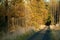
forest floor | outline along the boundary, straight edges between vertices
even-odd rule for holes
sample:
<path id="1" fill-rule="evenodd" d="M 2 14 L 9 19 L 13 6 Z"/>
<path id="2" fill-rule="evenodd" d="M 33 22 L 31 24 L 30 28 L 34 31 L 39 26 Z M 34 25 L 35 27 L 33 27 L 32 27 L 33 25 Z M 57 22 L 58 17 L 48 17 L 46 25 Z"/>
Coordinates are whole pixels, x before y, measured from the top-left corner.
<path id="1" fill-rule="evenodd" d="M 18 29 L 17 32 L 15 32 L 11 34 L 7 34 L 7 35 L 3 33 L 3 35 L 0 35 L 0 39 L 3 40 L 60 40 L 60 34 L 59 36 L 60 32 L 60 28 L 58 24 L 56 25 L 50 25 L 50 29 L 47 28 L 49 27 L 44 25 L 40 25 L 40 27 L 36 28 L 32 27 L 28 27 L 20 28 L 22 27 L 18 28 L 16 29 Z M 22 33 L 26 33 L 24 34 L 22 36 Z M 3 37 L 2 38 L 2 36 L 3 36 Z"/>

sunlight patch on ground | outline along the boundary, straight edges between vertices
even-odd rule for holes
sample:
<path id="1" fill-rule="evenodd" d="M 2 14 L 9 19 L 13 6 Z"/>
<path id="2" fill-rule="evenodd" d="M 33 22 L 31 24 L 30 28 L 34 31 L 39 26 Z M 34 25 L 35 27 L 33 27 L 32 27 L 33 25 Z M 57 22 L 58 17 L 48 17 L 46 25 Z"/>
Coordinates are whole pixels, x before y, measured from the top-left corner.
<path id="1" fill-rule="evenodd" d="M 60 30 L 60 25 L 58 24 L 54 25 L 50 25 L 50 29 L 55 30 Z"/>
<path id="2" fill-rule="evenodd" d="M 35 31 L 39 31 L 45 29 L 46 27 L 46 29 L 48 28 L 44 25 L 40 25 L 40 26 L 36 28 L 35 26 L 34 29 Z"/>

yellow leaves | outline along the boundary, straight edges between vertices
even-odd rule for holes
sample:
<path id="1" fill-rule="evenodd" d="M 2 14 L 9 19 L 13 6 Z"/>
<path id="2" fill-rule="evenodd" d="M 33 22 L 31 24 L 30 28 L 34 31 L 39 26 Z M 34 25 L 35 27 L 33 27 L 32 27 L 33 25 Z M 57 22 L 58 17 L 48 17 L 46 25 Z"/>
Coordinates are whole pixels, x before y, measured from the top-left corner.
<path id="1" fill-rule="evenodd" d="M 38 1 L 34 0 L 30 2 L 32 3 L 31 4 L 32 6 L 36 6 L 37 2 Z"/>
<path id="2" fill-rule="evenodd" d="M 25 7 L 22 1 L 21 3 L 17 2 L 15 5 L 15 16 L 22 17 L 26 16 L 25 15 L 25 11 L 24 13 L 25 10 Z"/>
<path id="3" fill-rule="evenodd" d="M 39 25 L 36 21 L 31 21 L 34 23 L 32 23 L 36 28 L 40 26 Z"/>
<path id="4" fill-rule="evenodd" d="M 33 19 L 35 16 L 32 12 L 30 15 Z"/>
<path id="5" fill-rule="evenodd" d="M 41 0 L 41 1 L 38 2 L 38 1 L 35 0 L 31 1 L 31 3 L 29 5 L 25 5 L 26 13 L 28 13 L 27 15 L 27 20 L 29 20 L 29 22 L 31 22 L 34 23 L 34 25 L 36 25 L 36 26 L 40 24 L 43 24 L 44 23 L 44 21 L 47 17 L 48 16 L 48 10 L 45 8 L 45 4 L 44 1 Z M 28 12 L 29 12 L 29 13 Z"/>
<path id="6" fill-rule="evenodd" d="M 23 17 L 26 15 L 23 13 L 22 13 L 18 16 Z"/>
<path id="7" fill-rule="evenodd" d="M 18 11 L 23 12 L 25 7 L 23 6 L 25 5 L 20 4 L 22 5 L 18 4 L 20 5 L 16 5 L 15 10 Z"/>

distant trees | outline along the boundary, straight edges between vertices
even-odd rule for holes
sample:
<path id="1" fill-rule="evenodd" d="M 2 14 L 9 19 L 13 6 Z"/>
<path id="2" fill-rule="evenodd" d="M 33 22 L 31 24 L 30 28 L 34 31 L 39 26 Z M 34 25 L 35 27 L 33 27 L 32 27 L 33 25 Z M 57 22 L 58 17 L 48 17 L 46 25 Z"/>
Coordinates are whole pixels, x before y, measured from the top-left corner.
<path id="1" fill-rule="evenodd" d="M 59 23 L 59 1 L 57 0 L 51 0 L 50 5 L 50 11 L 52 15 L 52 19 L 54 20 L 52 20 L 53 24 L 55 24 Z"/>

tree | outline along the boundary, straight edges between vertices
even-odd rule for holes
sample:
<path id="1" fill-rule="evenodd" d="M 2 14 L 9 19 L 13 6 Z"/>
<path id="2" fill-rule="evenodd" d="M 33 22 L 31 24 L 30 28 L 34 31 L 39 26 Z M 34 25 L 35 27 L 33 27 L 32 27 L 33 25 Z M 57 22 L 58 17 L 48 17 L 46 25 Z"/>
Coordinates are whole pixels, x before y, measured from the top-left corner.
<path id="1" fill-rule="evenodd" d="M 30 1 L 24 0 L 28 3 L 25 4 L 26 11 L 27 10 L 26 14 L 27 14 L 26 16 L 27 20 L 30 20 L 27 22 L 29 25 L 33 25 L 38 26 L 42 24 L 45 24 L 45 22 L 48 17 L 48 12 L 49 14 L 48 10 L 49 10 L 48 6 L 46 6 L 45 2 L 42 0 L 28 0 Z M 46 9 L 46 7 L 47 7 L 47 8 Z"/>

